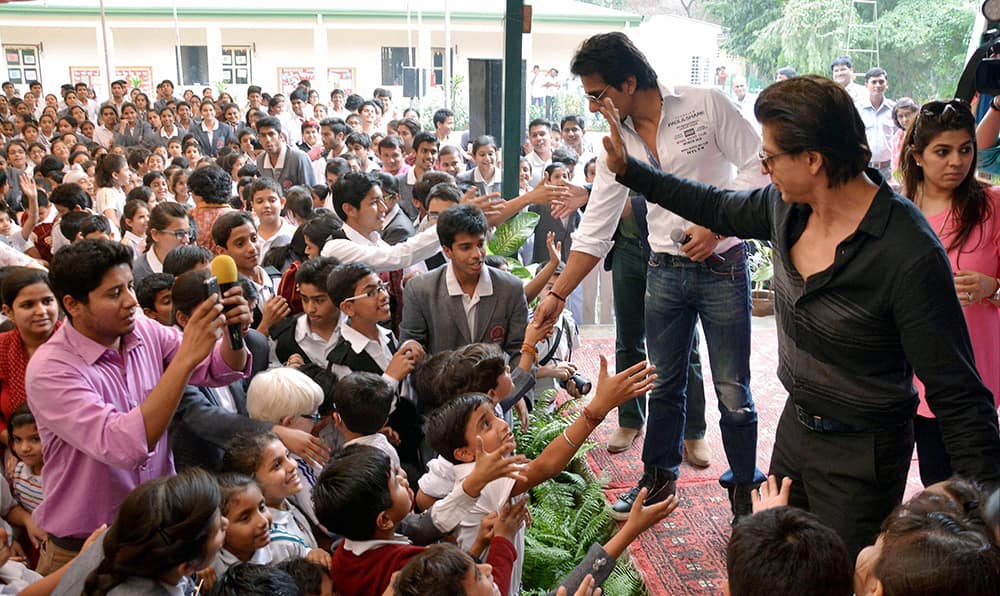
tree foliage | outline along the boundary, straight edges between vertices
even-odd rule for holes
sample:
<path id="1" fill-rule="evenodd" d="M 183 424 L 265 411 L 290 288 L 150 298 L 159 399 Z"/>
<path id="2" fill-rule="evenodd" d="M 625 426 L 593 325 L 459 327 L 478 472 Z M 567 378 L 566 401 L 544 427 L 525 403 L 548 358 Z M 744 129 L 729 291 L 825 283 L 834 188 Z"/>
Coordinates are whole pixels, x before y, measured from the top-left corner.
<path id="1" fill-rule="evenodd" d="M 890 97 L 909 96 L 920 102 L 931 99 L 952 97 L 965 62 L 965 57 L 979 3 L 973 0 L 940 0 L 930 3 L 919 0 L 899 0 L 897 7 L 879 19 L 882 65 L 890 74 Z"/>
<path id="2" fill-rule="evenodd" d="M 765 47 L 756 43 L 762 31 L 771 26 L 781 15 L 781 0 L 705 0 L 704 7 L 707 14 L 717 19 L 727 32 L 721 46 L 731 55 L 742 57 L 760 73 L 771 73 L 779 67 L 780 46 Z"/>
<path id="3" fill-rule="evenodd" d="M 846 52 L 851 11 L 857 10 L 856 19 L 864 22 L 871 17 L 861 12 L 870 8 L 856 8 L 850 0 L 705 0 L 705 11 L 717 19 L 727 32 L 722 46 L 729 54 L 743 58 L 754 72 L 768 80 L 780 66 L 791 66 L 801 73 L 829 74 L 829 65 L 832 59 Z M 964 63 L 965 53 L 979 3 L 975 0 L 938 0 L 930 4 L 924 0 L 878 0 L 879 19 L 878 24 L 881 66 L 889 72 L 890 96 L 910 95 L 919 101 L 952 95 Z M 870 44 L 863 38 L 864 30 L 854 29 L 852 44 L 859 47 Z M 866 61 L 855 57 L 859 71 L 864 70 Z"/>

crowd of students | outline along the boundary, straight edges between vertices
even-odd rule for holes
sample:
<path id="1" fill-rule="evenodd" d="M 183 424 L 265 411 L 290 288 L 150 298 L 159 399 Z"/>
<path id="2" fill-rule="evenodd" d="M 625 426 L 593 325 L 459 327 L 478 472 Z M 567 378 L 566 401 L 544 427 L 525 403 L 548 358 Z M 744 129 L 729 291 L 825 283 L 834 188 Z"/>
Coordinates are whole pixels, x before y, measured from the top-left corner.
<path id="1" fill-rule="evenodd" d="M 553 330 L 529 325 L 529 304 L 549 291 L 570 248 L 570 234 L 596 166 L 581 117 L 532 121 L 520 164 L 521 194 L 501 200 L 497 141 L 487 136 L 470 139 L 453 131 L 454 114 L 439 109 L 427 131 L 412 108 L 397 114 L 389 90 L 376 89 L 371 100 L 334 90 L 327 106 L 305 83 L 286 97 L 250 86 L 246 105 L 208 89 L 176 99 L 171 81 L 159 83 L 155 101 L 117 80 L 102 104 L 84 84 L 62 86 L 60 98 L 33 82 L 22 98 L 6 85 L 0 99 L 0 198 L 0 288 L 7 331 L 0 335 L 0 441 L 6 446 L 0 510 L 14 540 L 0 539 L 0 593 L 112 594 L 518 594 L 521 586 L 528 490 L 559 473 L 610 411 L 651 388 L 656 372 L 644 362 L 609 375 L 604 359 L 593 396 L 575 421 L 531 462 L 515 454 L 513 415 L 528 426 L 539 389 L 559 381 L 574 398 L 587 393 L 570 358 L 577 339 L 572 300 Z M 926 491 L 891 514 L 876 545 L 852 562 L 841 539 L 808 514 L 787 508 L 788 487 L 764 486 L 754 499 L 758 513 L 736 525 L 728 553 L 731 593 L 931 593 L 946 585 L 952 593 L 977 594 L 1000 581 L 997 498 L 954 479 Z M 592 594 L 631 541 L 678 507 L 676 496 L 648 506 L 641 492 L 616 537 L 592 549 L 557 593 Z M 509 272 L 509 261 L 485 255 L 491 230 L 524 209 L 540 214 L 540 223 L 521 255 L 536 273 L 527 284 Z M 217 278 L 230 261 L 238 273 L 232 288 Z"/>

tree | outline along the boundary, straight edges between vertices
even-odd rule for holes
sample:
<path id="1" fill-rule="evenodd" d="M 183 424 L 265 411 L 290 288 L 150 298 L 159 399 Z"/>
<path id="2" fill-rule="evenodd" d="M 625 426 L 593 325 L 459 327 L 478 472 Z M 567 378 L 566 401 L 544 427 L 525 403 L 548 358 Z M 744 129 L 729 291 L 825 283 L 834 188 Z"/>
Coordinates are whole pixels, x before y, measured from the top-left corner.
<path id="1" fill-rule="evenodd" d="M 765 55 L 777 51 L 780 63 L 792 65 L 799 73 L 828 73 L 831 60 L 843 52 L 846 42 L 850 0 L 788 0 L 782 8 L 782 15 L 761 32 L 751 48 L 752 52 Z"/>
<path id="2" fill-rule="evenodd" d="M 705 0 L 705 10 L 727 30 L 722 46 L 728 53 L 743 58 L 752 70 L 768 79 L 779 66 L 791 66 L 801 73 L 829 74 L 829 65 L 832 59 L 846 52 L 848 27 L 854 6 L 850 0 Z M 952 95 L 963 66 L 966 49 L 978 7 L 978 0 L 938 0 L 930 4 L 924 0 L 878 0 L 879 15 L 880 63 L 889 73 L 891 96 L 910 95 L 918 101 Z"/>
<path id="3" fill-rule="evenodd" d="M 931 4 L 920 0 L 899 0 L 898 5 L 879 20 L 882 65 L 889 73 L 890 97 L 911 96 L 919 103 L 932 99 L 953 97 L 958 80 L 965 63 L 965 56 L 979 3 L 974 0 L 939 0 Z"/>
<path id="4" fill-rule="evenodd" d="M 769 79 L 771 74 L 779 67 L 780 45 L 772 44 L 768 47 L 757 42 L 762 32 L 781 17 L 781 0 L 705 0 L 704 9 L 708 15 L 715 18 L 725 28 L 726 34 L 721 44 L 728 54 L 744 58 L 753 70 Z"/>

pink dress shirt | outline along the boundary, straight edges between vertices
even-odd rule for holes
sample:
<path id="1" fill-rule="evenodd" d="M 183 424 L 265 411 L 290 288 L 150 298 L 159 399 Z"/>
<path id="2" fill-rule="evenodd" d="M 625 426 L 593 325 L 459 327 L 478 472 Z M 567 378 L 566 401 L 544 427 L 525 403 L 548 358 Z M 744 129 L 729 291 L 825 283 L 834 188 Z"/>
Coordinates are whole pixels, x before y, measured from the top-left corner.
<path id="1" fill-rule="evenodd" d="M 181 344 L 181 333 L 144 317 L 138 317 L 133 331 L 121 339 L 121 353 L 83 336 L 70 324 L 65 324 L 37 350 L 26 371 L 27 397 L 42 440 L 45 465 L 44 500 L 33 514 L 36 524 L 51 534 L 61 537 L 86 537 L 103 523 L 110 524 L 120 504 L 131 490 L 147 480 L 175 474 L 166 431 L 152 451 L 148 450 L 140 404 L 156 385 Z M 251 363 L 249 355 L 244 371 L 232 371 L 222 358 L 218 343 L 211 356 L 196 367 L 189 383 L 194 385 L 223 386 L 243 378 L 249 373 Z"/>

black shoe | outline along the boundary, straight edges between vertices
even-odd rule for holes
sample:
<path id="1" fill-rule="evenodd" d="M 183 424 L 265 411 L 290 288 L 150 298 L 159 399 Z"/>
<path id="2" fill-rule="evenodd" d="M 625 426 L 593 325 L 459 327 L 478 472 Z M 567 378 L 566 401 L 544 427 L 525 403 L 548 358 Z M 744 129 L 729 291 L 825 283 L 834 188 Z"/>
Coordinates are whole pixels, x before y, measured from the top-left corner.
<path id="1" fill-rule="evenodd" d="M 749 517 L 753 514 L 752 507 L 752 491 L 756 489 L 759 485 L 737 485 L 728 488 L 729 498 L 733 515 L 731 525 L 735 526 L 737 524 L 745 518 Z"/>
<path id="2" fill-rule="evenodd" d="M 642 505 L 647 506 L 661 502 L 670 496 L 676 494 L 676 480 L 655 470 L 651 472 L 645 472 L 637 485 L 627 492 L 622 494 L 612 506 L 611 517 L 617 521 L 625 521 L 629 518 L 632 507 L 642 488 L 648 488 L 647 497 Z"/>

